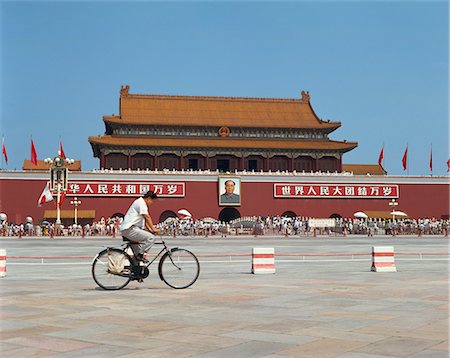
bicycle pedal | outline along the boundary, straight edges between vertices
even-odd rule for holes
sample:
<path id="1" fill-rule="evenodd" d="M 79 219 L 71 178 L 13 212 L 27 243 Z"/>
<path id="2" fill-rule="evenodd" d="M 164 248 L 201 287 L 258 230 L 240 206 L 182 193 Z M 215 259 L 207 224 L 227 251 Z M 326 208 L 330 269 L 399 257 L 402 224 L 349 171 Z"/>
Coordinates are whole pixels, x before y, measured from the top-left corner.
<path id="1" fill-rule="evenodd" d="M 149 262 L 146 258 L 141 256 L 137 256 L 137 258 L 139 265 L 141 265 L 149 263 Z"/>

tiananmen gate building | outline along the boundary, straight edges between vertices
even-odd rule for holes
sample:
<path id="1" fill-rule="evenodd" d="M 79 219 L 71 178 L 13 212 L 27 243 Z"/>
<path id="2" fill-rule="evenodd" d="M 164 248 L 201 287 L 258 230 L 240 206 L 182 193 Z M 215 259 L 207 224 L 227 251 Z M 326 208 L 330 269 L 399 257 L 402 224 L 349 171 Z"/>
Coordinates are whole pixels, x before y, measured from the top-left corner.
<path id="1" fill-rule="evenodd" d="M 338 217 L 351 218 L 357 210 L 386 215 L 391 209 L 389 203 L 394 199 L 398 204 L 396 209 L 406 212 L 410 218 L 434 217 L 438 219 L 449 217 L 449 178 L 424 176 L 389 176 L 379 165 L 343 163 L 343 155 L 358 146 L 356 142 L 334 140 L 329 138 L 342 123 L 320 119 L 312 107 L 309 92 L 302 91 L 298 99 L 153 95 L 129 93 L 129 85 L 120 89 L 119 115 L 103 116 L 105 134 L 88 137 L 95 158 L 99 158 L 99 169 L 89 172 L 82 171 L 80 162 L 70 169 L 67 196 L 62 205 L 62 217 L 70 222 L 74 208 L 69 202 L 74 196 L 83 201 L 79 208 L 80 220 L 90 221 L 125 213 L 133 199 L 152 189 L 161 197 L 150 210 L 156 222 L 175 215 L 180 208 L 188 209 L 195 218 L 212 217 L 221 221 L 227 221 L 243 216 L 293 215 L 320 218 Z M 54 220 L 54 201 L 37 208 L 37 200 L 49 179 L 49 173 L 41 161 L 37 167 L 25 160 L 23 171 L 2 171 L 0 177 L 1 192 L 0 211 L 7 214 L 10 222 L 22 223 L 30 215 L 36 223 L 43 219 Z M 232 186 L 233 194 L 226 192 L 226 185 Z"/>
<path id="2" fill-rule="evenodd" d="M 128 85 L 120 90 L 120 112 L 118 116 L 103 116 L 106 129 L 104 136 L 88 137 L 95 156 L 100 158 L 100 167 L 110 169 L 168 169 L 217 170 L 221 172 L 238 171 L 317 171 L 342 172 L 342 155 L 355 148 L 358 143 L 330 140 L 327 136 L 341 126 L 340 122 L 323 121 L 315 113 L 311 105 L 309 93 L 304 91 L 299 99 L 173 96 L 130 94 Z"/>

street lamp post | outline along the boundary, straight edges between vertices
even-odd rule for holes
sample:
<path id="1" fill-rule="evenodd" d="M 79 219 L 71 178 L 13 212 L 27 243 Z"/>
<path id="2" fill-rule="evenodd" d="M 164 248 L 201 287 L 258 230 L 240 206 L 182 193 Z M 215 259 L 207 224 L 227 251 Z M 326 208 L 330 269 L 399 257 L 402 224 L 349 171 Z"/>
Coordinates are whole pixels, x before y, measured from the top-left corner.
<path id="1" fill-rule="evenodd" d="M 70 201 L 70 204 L 74 205 L 74 220 L 75 224 L 78 224 L 77 219 L 77 207 L 82 204 L 81 200 L 78 200 L 77 197 L 74 197 L 74 199 Z"/>
<path id="2" fill-rule="evenodd" d="M 68 166 L 74 163 L 74 160 L 72 159 L 65 158 L 59 155 L 54 158 L 47 158 L 43 161 L 50 166 L 50 190 L 53 192 L 57 191 L 57 198 L 56 211 L 57 215 L 55 225 L 57 234 L 60 234 L 61 224 L 60 211 L 61 197 L 61 193 L 67 191 L 68 175 Z"/>
<path id="3" fill-rule="evenodd" d="M 398 204 L 398 202 L 394 199 L 392 199 L 390 203 L 389 201 L 389 206 L 391 206 L 392 210 L 393 221 L 392 222 L 392 236 L 395 236 L 395 227 L 394 229 L 395 221 L 395 208 Z"/>

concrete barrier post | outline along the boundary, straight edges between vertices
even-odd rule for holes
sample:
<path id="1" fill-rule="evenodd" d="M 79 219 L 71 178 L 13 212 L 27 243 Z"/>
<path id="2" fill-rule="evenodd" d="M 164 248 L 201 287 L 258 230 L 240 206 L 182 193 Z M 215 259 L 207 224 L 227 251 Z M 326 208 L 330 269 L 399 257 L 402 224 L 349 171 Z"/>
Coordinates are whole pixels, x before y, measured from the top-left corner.
<path id="1" fill-rule="evenodd" d="M 395 263 L 394 252 L 394 246 L 379 246 L 377 247 L 372 247 L 372 264 L 371 271 L 378 272 L 397 272 Z"/>
<path id="2" fill-rule="evenodd" d="M 252 274 L 271 274 L 275 273 L 275 265 L 274 252 L 274 248 L 253 248 L 252 257 Z"/>
<path id="3" fill-rule="evenodd" d="M 4 249 L 0 249 L 0 277 L 6 277 L 6 250 Z"/>

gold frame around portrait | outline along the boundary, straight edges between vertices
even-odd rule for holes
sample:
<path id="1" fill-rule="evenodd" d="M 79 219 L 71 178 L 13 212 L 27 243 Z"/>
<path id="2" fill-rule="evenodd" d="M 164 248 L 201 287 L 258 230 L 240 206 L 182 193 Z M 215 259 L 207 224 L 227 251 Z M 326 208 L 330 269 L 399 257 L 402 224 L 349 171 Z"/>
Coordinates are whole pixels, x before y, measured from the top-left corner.
<path id="1" fill-rule="evenodd" d="M 240 206 L 242 201 L 241 179 L 241 177 L 237 176 L 219 176 L 218 181 L 218 202 L 219 206 Z M 224 190 L 225 182 L 228 180 L 232 180 L 235 184 L 235 189 L 234 193 L 238 195 L 239 195 L 239 201 L 235 203 L 226 203 L 222 202 L 221 197 L 221 195 L 225 193 L 225 188 Z"/>

